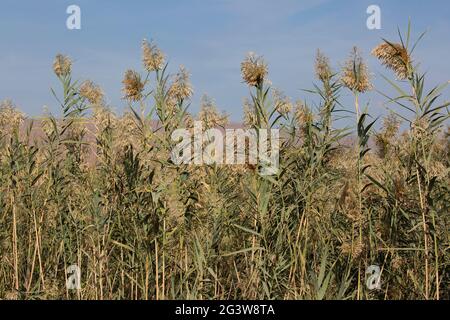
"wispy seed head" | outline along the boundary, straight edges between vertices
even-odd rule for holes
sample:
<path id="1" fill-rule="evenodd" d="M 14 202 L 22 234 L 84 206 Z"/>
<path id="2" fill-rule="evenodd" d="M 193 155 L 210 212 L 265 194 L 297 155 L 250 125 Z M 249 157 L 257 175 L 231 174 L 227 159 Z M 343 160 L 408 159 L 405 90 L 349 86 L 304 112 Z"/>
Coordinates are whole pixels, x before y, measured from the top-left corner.
<path id="1" fill-rule="evenodd" d="M 54 60 L 53 67 L 54 73 L 59 77 L 64 77 L 70 74 L 71 70 L 72 63 L 71 59 L 67 56 L 61 54 L 57 54 Z"/>
<path id="2" fill-rule="evenodd" d="M 313 122 L 314 120 L 314 116 L 311 110 L 306 104 L 299 100 L 299 101 L 296 102 L 296 105 L 294 114 L 296 122 L 302 127 Z"/>
<path id="3" fill-rule="evenodd" d="M 349 59 L 346 62 L 343 68 L 342 72 L 341 81 L 345 87 L 355 92 L 363 93 L 372 89 L 372 85 L 370 81 L 370 77 L 367 65 L 365 63 L 362 58 L 358 49 L 354 47 Z"/>
<path id="4" fill-rule="evenodd" d="M 315 66 L 315 69 L 316 77 L 322 81 L 325 82 L 329 81 L 332 75 L 332 71 L 329 64 L 329 58 L 324 55 L 320 50 L 317 50 Z"/>
<path id="5" fill-rule="evenodd" d="M 131 70 L 127 70 L 125 73 L 124 78 L 122 82 L 124 86 L 122 91 L 123 91 L 125 95 L 124 98 L 131 101 L 137 101 L 141 100 L 142 96 L 142 93 L 144 89 L 144 84 L 141 79 L 140 75 L 135 71 Z"/>
<path id="6" fill-rule="evenodd" d="M 201 99 L 200 106 L 200 111 L 198 115 L 199 120 L 200 120 L 205 128 L 209 128 L 224 127 L 228 122 L 228 115 L 224 114 L 220 114 L 217 108 L 215 101 L 207 95 L 203 95 Z"/>
<path id="7" fill-rule="evenodd" d="M 193 89 L 189 79 L 189 74 L 187 70 L 186 70 L 184 66 L 180 66 L 180 70 L 179 71 L 176 75 L 174 81 L 169 89 L 169 96 L 176 98 L 179 101 L 190 98 L 191 97 L 193 93 Z"/>
<path id="8" fill-rule="evenodd" d="M 396 75 L 399 80 L 403 80 L 408 78 L 410 74 L 411 64 L 411 58 L 407 50 L 403 45 L 396 43 L 391 43 L 385 42 L 380 44 L 372 50 L 372 54 L 380 60 L 383 65 L 390 69 L 394 71 Z"/>
<path id="9" fill-rule="evenodd" d="M 100 87 L 89 80 L 87 80 L 81 84 L 79 92 L 81 96 L 85 98 L 93 105 L 98 105 L 102 104 L 103 100 L 103 92 Z"/>
<path id="10" fill-rule="evenodd" d="M 93 122 L 98 131 L 98 134 L 102 134 L 104 132 L 109 128 L 112 129 L 116 129 L 117 127 L 117 119 L 114 113 L 108 108 L 102 105 L 97 105 L 99 106 L 94 107 L 92 116 Z"/>
<path id="11" fill-rule="evenodd" d="M 25 116 L 14 104 L 11 100 L 0 101 L 0 137 L 6 132 L 10 131 L 14 128 L 18 128 L 23 122 L 25 118 Z"/>
<path id="12" fill-rule="evenodd" d="M 293 106 L 290 99 L 282 92 L 278 90 L 274 90 L 273 96 L 276 110 L 282 115 L 286 115 L 293 110 Z"/>
<path id="13" fill-rule="evenodd" d="M 143 62 L 144 66 L 148 72 L 150 72 L 160 70 L 164 67 L 165 59 L 164 53 L 153 43 L 148 41 L 144 39 L 142 44 L 143 56 Z"/>
<path id="14" fill-rule="evenodd" d="M 262 84 L 268 72 L 267 64 L 261 57 L 257 56 L 253 53 L 249 53 L 241 64 L 241 71 L 243 79 L 248 85 L 253 86 L 257 86 Z"/>

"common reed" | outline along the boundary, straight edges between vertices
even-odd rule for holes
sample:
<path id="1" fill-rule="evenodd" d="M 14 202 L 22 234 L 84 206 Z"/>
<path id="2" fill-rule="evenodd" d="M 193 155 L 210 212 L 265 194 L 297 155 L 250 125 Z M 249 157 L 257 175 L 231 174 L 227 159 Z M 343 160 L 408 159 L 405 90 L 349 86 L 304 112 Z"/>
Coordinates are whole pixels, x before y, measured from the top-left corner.
<path id="1" fill-rule="evenodd" d="M 206 128 L 227 128 L 228 116 L 219 112 L 214 100 L 205 96 L 197 118 L 187 111 L 194 90 L 184 66 L 175 76 L 168 73 L 165 54 L 151 41 L 142 43 L 143 70 L 127 70 L 123 80 L 123 96 L 127 109 L 123 115 L 115 114 L 105 100 L 103 90 L 92 81 L 79 82 L 72 79 L 73 62 L 65 55 L 56 55 L 53 68 L 61 87 L 52 91 L 62 109 L 60 118 L 47 113 L 41 120 L 27 119 L 9 100 L 0 104 L 0 297 L 4 299 L 449 299 L 450 275 L 450 220 L 449 165 L 450 143 L 447 124 L 449 101 L 443 101 L 444 85 L 426 91 L 425 76 L 414 64 L 409 26 L 406 38 L 398 42 L 383 41 L 372 54 L 396 76 L 395 81 L 383 75 L 396 94 L 381 93 L 391 111 L 377 131 L 370 115 L 371 106 L 361 107 L 366 92 L 373 88 L 371 76 L 360 52 L 355 49 L 341 71 L 323 53 L 318 52 L 314 67 L 316 78 L 311 90 L 295 102 L 270 84 L 268 63 L 255 54 L 249 54 L 241 64 L 243 84 L 248 86 L 249 98 L 244 101 L 245 114 L 244 125 L 250 128 L 278 128 L 282 129 L 279 172 L 272 176 L 259 175 L 262 165 L 174 165 L 170 156 L 173 145 L 170 134 L 177 128 L 192 128 L 192 120 L 199 119 Z M 367 289 L 365 269 L 371 265 L 381 266 L 381 290 Z M 72 264 L 81 268 L 81 290 L 68 290 L 66 270 Z M 343 111 L 354 113 L 354 125 L 339 129 L 336 123 Z M 349 89 L 354 98 L 355 105 L 346 105 L 340 95 Z"/>

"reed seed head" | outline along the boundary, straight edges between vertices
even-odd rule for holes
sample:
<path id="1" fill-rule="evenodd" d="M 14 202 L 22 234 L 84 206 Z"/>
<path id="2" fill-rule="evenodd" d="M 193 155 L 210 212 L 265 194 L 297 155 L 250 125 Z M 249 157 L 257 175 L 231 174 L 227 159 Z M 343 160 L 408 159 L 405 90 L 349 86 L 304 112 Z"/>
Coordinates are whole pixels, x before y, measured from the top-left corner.
<path id="1" fill-rule="evenodd" d="M 164 53 L 153 43 L 148 41 L 144 39 L 142 45 L 143 56 L 142 58 L 144 66 L 148 72 L 150 72 L 160 70 L 164 67 L 165 59 Z"/>
<path id="2" fill-rule="evenodd" d="M 290 99 L 282 92 L 278 90 L 274 90 L 274 95 L 273 93 L 276 111 L 277 110 L 280 114 L 285 116 L 291 112 L 293 108 L 293 106 Z"/>
<path id="3" fill-rule="evenodd" d="M 241 71 L 243 79 L 249 86 L 257 86 L 263 83 L 264 80 L 267 75 L 268 71 L 267 65 L 265 61 L 260 56 L 256 56 L 253 52 L 249 53 L 241 64 Z"/>
<path id="4" fill-rule="evenodd" d="M 383 120 L 383 126 L 382 128 L 384 133 L 390 138 L 394 137 L 398 132 L 400 128 L 401 122 L 398 116 L 391 112 L 390 114 L 386 116 Z"/>
<path id="5" fill-rule="evenodd" d="M 111 110 L 104 106 L 98 106 L 93 109 L 93 114 L 92 116 L 93 122 L 95 126 L 100 133 L 105 131 L 107 128 L 116 129 L 118 120 L 117 119 L 115 115 Z"/>
<path id="6" fill-rule="evenodd" d="M 201 107 L 198 117 L 200 121 L 202 121 L 204 127 L 207 128 L 224 127 L 228 122 L 228 115 L 224 114 L 220 114 L 217 109 L 217 107 L 213 99 L 206 95 L 203 95 L 201 101 Z"/>
<path id="7" fill-rule="evenodd" d="M 323 82 L 328 82 L 330 79 L 332 75 L 332 71 L 329 64 L 329 58 L 324 55 L 320 50 L 317 50 L 315 66 L 315 69 L 316 77 Z"/>
<path id="8" fill-rule="evenodd" d="M 93 105 L 99 105 L 103 103 L 103 96 L 104 98 L 103 92 L 100 87 L 89 80 L 88 80 L 84 82 L 83 82 L 79 90 L 80 95 L 85 98 Z"/>
<path id="9" fill-rule="evenodd" d="M 144 89 L 144 84 L 141 79 L 141 76 L 135 71 L 131 70 L 127 70 L 125 73 L 124 78 L 122 82 L 124 86 L 122 91 L 123 91 L 125 95 L 124 98 L 130 101 L 138 101 L 142 99 L 142 93 Z"/>
<path id="10" fill-rule="evenodd" d="M 8 132 L 15 128 L 17 128 L 24 122 L 25 118 L 25 114 L 20 111 L 14 104 L 11 100 L 0 101 L 0 137 L 2 136 L 2 132 Z"/>
<path id="11" fill-rule="evenodd" d="M 305 104 L 301 101 L 300 100 L 296 102 L 296 105 L 294 115 L 296 121 L 299 125 L 303 126 L 306 124 L 312 123 L 314 120 L 314 116 L 310 108 Z"/>
<path id="12" fill-rule="evenodd" d="M 346 62 L 342 70 L 341 83 L 342 81 L 343 85 L 352 91 L 355 92 L 363 93 L 372 89 L 372 85 L 370 81 L 370 77 L 367 65 L 364 62 L 358 49 L 354 47 L 349 59 Z"/>
<path id="13" fill-rule="evenodd" d="M 193 93 L 193 89 L 191 83 L 190 84 L 189 74 L 185 67 L 184 66 L 180 66 L 179 72 L 176 74 L 175 79 L 170 88 L 169 89 L 169 96 L 176 98 L 179 101 L 187 99 L 191 97 Z"/>
<path id="14" fill-rule="evenodd" d="M 54 60 L 53 67 L 54 73 L 59 77 L 64 77 L 70 74 L 72 65 L 72 63 L 71 59 L 67 56 L 61 54 L 57 54 Z"/>
<path id="15" fill-rule="evenodd" d="M 389 69 L 393 70 L 399 80 L 403 80 L 410 77 L 411 69 L 411 58 L 407 50 L 403 45 L 396 43 L 391 43 L 385 42 L 380 44 L 372 50 L 372 55 L 373 55 L 382 62 L 381 63 Z"/>

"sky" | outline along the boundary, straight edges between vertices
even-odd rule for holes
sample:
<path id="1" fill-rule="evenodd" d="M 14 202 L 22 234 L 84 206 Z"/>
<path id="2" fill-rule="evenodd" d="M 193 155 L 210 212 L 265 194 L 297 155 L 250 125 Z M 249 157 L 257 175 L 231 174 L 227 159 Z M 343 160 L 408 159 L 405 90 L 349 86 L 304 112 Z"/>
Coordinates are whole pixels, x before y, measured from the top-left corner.
<path id="1" fill-rule="evenodd" d="M 380 74 L 393 76 L 370 55 L 371 49 L 381 42 L 381 38 L 397 40 L 397 26 L 406 31 L 408 19 L 412 21 L 414 40 L 423 30 L 428 32 L 414 53 L 414 60 L 421 63 L 421 70 L 427 71 L 427 83 L 431 86 L 450 80 L 450 65 L 448 58 L 450 51 L 450 2 L 446 0 L 419 1 L 415 0 L 280 0 L 276 1 L 258 0 L 167 0 L 163 1 L 143 0 L 42 0 L 38 1 L 0 0 L 0 100 L 12 99 L 19 108 L 30 116 L 42 115 L 44 104 L 54 114 L 61 112 L 49 88 L 59 89 L 58 82 L 51 68 L 54 56 L 58 53 L 68 54 L 72 59 L 75 79 L 90 79 L 99 84 L 105 92 L 107 103 L 120 114 L 126 109 L 126 102 L 122 100 L 121 83 L 125 69 L 134 69 L 144 73 L 141 58 L 141 42 L 144 38 L 154 40 L 168 57 L 169 71 L 176 72 L 181 64 L 189 70 L 195 93 L 190 108 L 191 113 L 198 113 L 200 97 L 206 93 L 215 100 L 219 109 L 229 114 L 232 121 L 240 121 L 242 114 L 242 101 L 249 93 L 249 88 L 241 81 L 240 64 L 247 52 L 253 51 L 263 56 L 269 66 L 269 78 L 273 85 L 293 99 L 311 99 L 303 89 L 310 89 L 314 81 L 314 58 L 318 47 L 329 57 L 334 68 L 339 70 L 354 45 L 362 50 L 371 71 L 376 89 L 383 91 L 389 90 Z M 66 26 L 67 7 L 74 4 L 81 8 L 81 30 L 68 30 Z M 367 7 L 374 4 L 381 8 L 381 30 L 370 30 L 366 27 Z M 363 98 L 374 116 L 383 115 L 383 98 L 374 91 Z M 343 101 L 349 101 L 350 92 L 343 92 Z M 448 89 L 444 95 L 448 99 Z"/>

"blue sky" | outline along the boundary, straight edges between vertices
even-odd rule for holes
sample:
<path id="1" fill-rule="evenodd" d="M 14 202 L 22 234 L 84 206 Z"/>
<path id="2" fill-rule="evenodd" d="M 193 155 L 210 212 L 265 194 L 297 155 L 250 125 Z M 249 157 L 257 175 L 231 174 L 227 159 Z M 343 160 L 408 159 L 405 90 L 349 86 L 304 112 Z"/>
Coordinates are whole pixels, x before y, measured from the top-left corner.
<path id="1" fill-rule="evenodd" d="M 450 64 L 447 59 L 450 52 L 450 2 L 446 0 L 415 1 L 393 0 L 282 0 L 276 1 L 254 0 L 168 0 L 164 1 L 138 0 L 121 1 L 117 0 L 45 0 L 35 1 L 1 0 L 0 7 L 0 100 L 10 98 L 30 116 L 40 115 L 45 104 L 53 113 L 58 114 L 58 107 L 50 91 L 50 87 L 58 88 L 58 84 L 51 70 L 54 55 L 59 52 L 69 55 L 74 61 L 74 75 L 81 79 L 91 79 L 103 87 L 109 104 L 120 113 L 126 105 L 121 99 L 121 82 L 124 71 L 129 68 L 142 70 L 140 45 L 143 38 L 153 39 L 169 58 L 171 72 L 175 71 L 181 63 L 190 71 L 195 92 L 190 112 L 197 113 L 200 96 L 205 92 L 215 99 L 219 108 L 230 114 L 233 121 L 240 121 L 242 98 L 248 95 L 248 89 L 242 82 L 240 75 L 240 63 L 247 52 L 253 51 L 264 56 L 269 64 L 269 77 L 273 84 L 294 100 L 308 97 L 301 89 L 311 88 L 313 80 L 313 65 L 316 49 L 320 48 L 328 55 L 336 69 L 345 60 L 354 44 L 361 48 L 374 75 L 374 84 L 380 90 L 388 90 L 379 74 L 388 74 L 369 53 L 382 37 L 397 40 L 396 26 L 406 29 L 409 16 L 413 23 L 413 38 L 426 29 L 428 33 L 415 53 L 415 60 L 422 61 L 421 69 L 428 72 L 429 85 L 450 81 Z M 82 13 L 82 30 L 68 30 L 66 26 L 66 8 L 72 4 L 80 5 Z M 366 29 L 367 7 L 374 3 L 381 7 L 382 30 L 370 30 Z M 383 98 L 374 93 L 365 98 L 371 101 L 372 114 L 379 115 Z"/>

